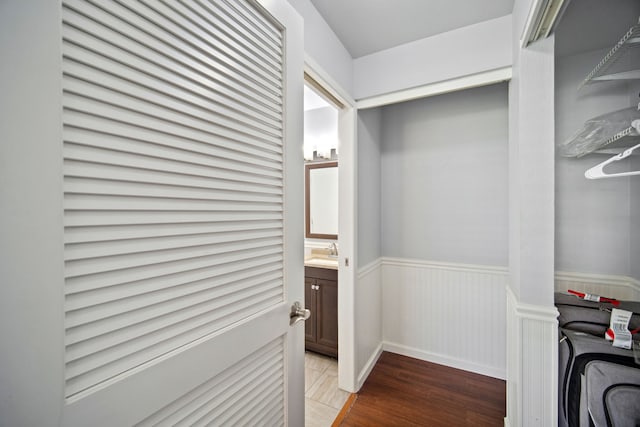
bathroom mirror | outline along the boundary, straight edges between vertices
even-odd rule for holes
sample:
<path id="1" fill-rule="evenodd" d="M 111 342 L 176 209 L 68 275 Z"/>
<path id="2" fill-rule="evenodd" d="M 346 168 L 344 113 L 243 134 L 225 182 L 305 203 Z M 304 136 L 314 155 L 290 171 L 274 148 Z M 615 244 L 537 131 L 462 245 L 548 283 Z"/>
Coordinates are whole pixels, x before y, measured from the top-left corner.
<path id="1" fill-rule="evenodd" d="M 307 238 L 337 239 L 338 229 L 338 162 L 323 163 L 309 164 L 305 165 L 305 225 Z"/>

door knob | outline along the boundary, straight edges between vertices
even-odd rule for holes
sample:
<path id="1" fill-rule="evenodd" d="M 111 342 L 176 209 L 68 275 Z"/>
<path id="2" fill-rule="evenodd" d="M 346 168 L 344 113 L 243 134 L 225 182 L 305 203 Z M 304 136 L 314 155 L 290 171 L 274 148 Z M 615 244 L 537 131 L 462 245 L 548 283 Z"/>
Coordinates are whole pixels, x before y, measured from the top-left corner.
<path id="1" fill-rule="evenodd" d="M 306 309 L 302 306 L 300 302 L 296 301 L 291 307 L 290 320 L 290 325 L 298 324 L 296 323 L 307 320 L 310 316 L 310 310 Z"/>

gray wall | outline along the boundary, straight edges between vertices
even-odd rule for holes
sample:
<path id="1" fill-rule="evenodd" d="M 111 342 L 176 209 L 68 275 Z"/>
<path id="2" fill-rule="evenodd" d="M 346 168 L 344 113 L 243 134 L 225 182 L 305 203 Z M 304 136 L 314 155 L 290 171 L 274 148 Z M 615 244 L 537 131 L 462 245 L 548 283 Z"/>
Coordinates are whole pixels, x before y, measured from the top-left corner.
<path id="1" fill-rule="evenodd" d="M 421 259 L 425 260 L 507 266 L 508 212 L 507 196 L 508 188 L 508 119 L 507 84 L 500 84 L 457 92 L 385 107 L 382 114 L 382 248 L 383 256 Z"/>
<path id="2" fill-rule="evenodd" d="M 631 262 L 630 249 L 632 242 L 630 209 L 631 182 L 637 177 L 589 180 L 584 177 L 584 171 L 606 159 L 611 155 L 591 154 L 579 159 L 556 156 L 556 270 L 602 274 L 631 275 L 630 266 L 638 261 Z M 558 58 L 556 62 L 556 141 L 563 141 L 571 137 L 590 118 L 630 106 L 629 94 L 630 88 L 624 84 L 599 83 L 588 86 L 577 92 L 578 85 L 592 67 L 597 64 L 607 51 L 590 52 L 563 58 Z M 621 167 L 629 171 L 630 163 L 627 159 Z M 637 232 L 634 241 L 637 246 Z"/>
<path id="3" fill-rule="evenodd" d="M 358 213 L 357 230 L 358 267 L 362 267 L 381 257 L 381 250 L 381 122 L 382 116 L 380 107 L 375 109 L 359 110 L 358 115 L 358 126 L 357 130 L 358 140 L 357 148 L 358 174 L 357 181 Z"/>

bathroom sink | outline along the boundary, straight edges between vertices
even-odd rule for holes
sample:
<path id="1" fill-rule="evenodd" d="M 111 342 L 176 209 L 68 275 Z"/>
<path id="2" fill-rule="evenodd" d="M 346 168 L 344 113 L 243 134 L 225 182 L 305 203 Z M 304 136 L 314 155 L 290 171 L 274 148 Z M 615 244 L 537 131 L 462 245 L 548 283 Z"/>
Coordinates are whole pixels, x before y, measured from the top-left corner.
<path id="1" fill-rule="evenodd" d="M 338 269 L 338 262 L 337 257 L 333 258 L 317 257 L 312 257 L 305 259 L 304 265 L 306 266 L 323 268 Z"/>

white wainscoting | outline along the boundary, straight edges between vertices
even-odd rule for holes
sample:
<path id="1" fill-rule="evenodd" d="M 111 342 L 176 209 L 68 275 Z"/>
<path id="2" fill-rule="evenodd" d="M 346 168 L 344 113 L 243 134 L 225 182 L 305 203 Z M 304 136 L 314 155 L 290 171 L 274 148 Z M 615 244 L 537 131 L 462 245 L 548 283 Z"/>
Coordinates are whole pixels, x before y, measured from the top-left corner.
<path id="1" fill-rule="evenodd" d="M 558 271 L 555 275 L 555 290 L 558 292 L 566 293 L 568 289 L 624 300 L 632 300 L 636 301 L 640 300 L 640 281 L 630 277 L 624 276 L 604 275 Z"/>
<path id="2" fill-rule="evenodd" d="M 507 415 L 504 426 L 557 426 L 558 335 L 557 328 L 557 310 L 553 307 L 534 306 L 520 303 L 511 290 L 507 288 L 507 395 Z"/>
<path id="3" fill-rule="evenodd" d="M 505 290 L 507 282 L 507 268 L 500 267 L 434 262 L 406 259 L 382 258 L 382 290 L 383 350 L 401 354 L 502 379 L 506 377 L 506 345 Z"/>
<path id="4" fill-rule="evenodd" d="M 355 324 L 356 354 L 357 390 L 361 387 L 375 365 L 382 351 L 382 307 L 381 258 L 358 270 L 355 288 Z"/>

